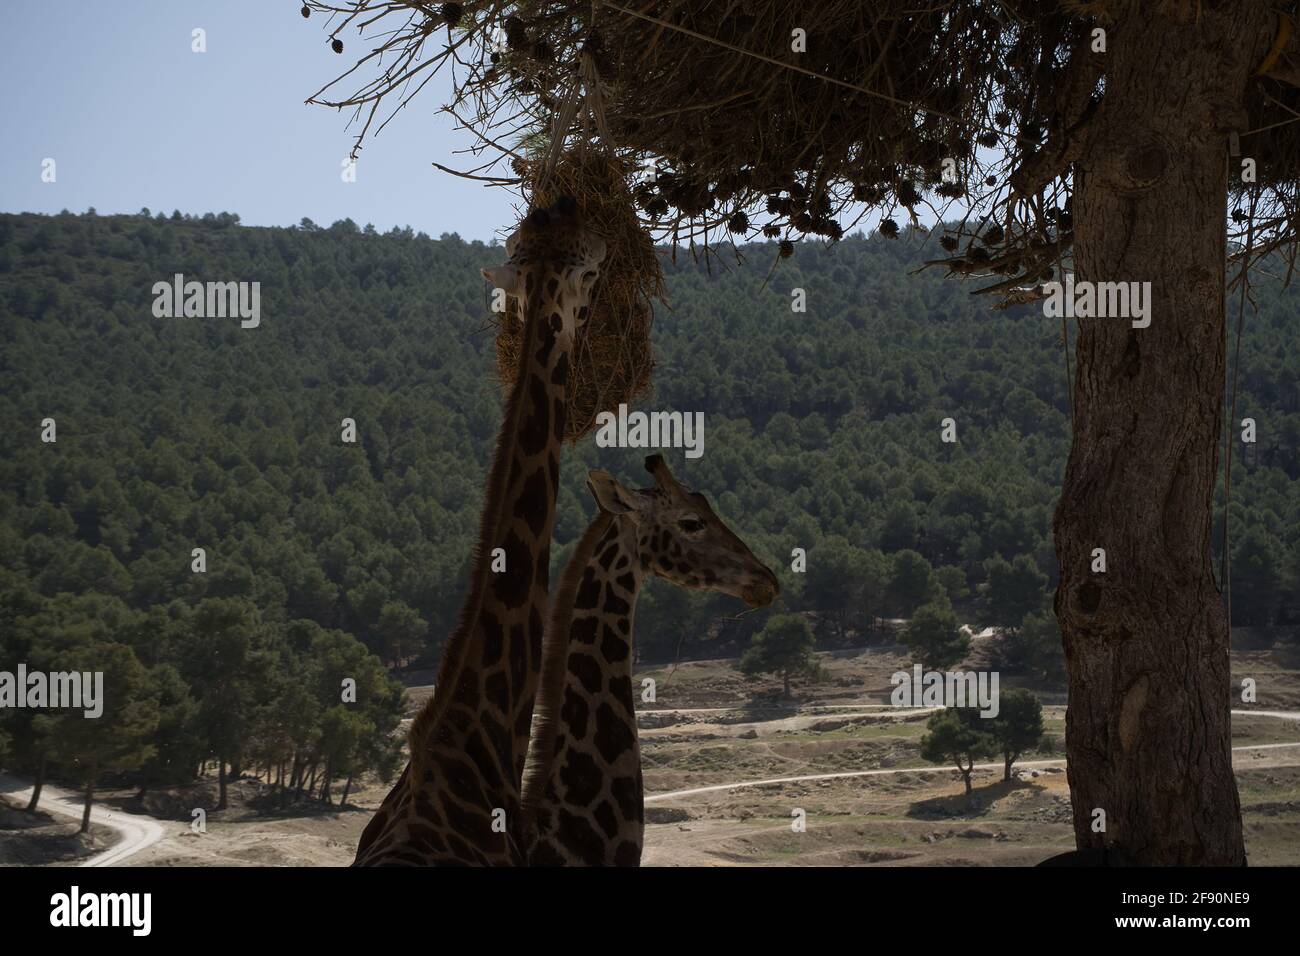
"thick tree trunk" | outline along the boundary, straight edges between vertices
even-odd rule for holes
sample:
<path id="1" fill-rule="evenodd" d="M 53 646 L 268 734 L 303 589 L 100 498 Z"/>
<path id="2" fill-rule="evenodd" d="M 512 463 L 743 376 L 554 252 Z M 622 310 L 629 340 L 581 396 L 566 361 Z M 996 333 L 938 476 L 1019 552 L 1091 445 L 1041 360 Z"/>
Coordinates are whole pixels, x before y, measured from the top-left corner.
<path id="1" fill-rule="evenodd" d="M 1010 782 L 1012 778 L 1012 768 L 1014 760 L 1013 757 L 1004 755 L 1004 782 Z"/>
<path id="2" fill-rule="evenodd" d="M 218 756 L 219 800 L 216 810 L 224 810 L 228 808 L 226 761 L 224 756 Z"/>
<path id="3" fill-rule="evenodd" d="M 1080 849 L 1114 848 L 1138 864 L 1239 865 L 1245 861 L 1238 797 L 1231 762 L 1228 626 L 1211 566 L 1211 515 L 1225 370 L 1225 232 L 1229 129 L 1244 131 L 1242 104 L 1249 78 L 1273 39 L 1275 17 L 1254 1 L 1203 5 L 1196 22 L 1174 23 L 1143 3 L 1108 29 L 1104 100 L 1075 171 L 1074 198 L 1076 281 L 1150 283 L 1150 326 L 1134 329 L 1126 318 L 1084 318 L 1079 321 L 1074 436 L 1053 528 L 1062 577 L 1054 600 L 1070 672 L 1066 739 L 1076 841 Z M 1106 573 L 1093 572 L 1094 549 L 1105 549 Z M 1105 811 L 1105 833 L 1092 831 L 1097 809 Z"/>
<path id="4" fill-rule="evenodd" d="M 344 789 L 340 800 L 339 807 L 341 808 L 345 806 L 349 795 L 353 780 L 353 775 L 349 774 L 346 779 Z"/>
<path id="5" fill-rule="evenodd" d="M 26 808 L 27 812 L 35 812 L 37 808 L 45 780 L 47 768 L 47 758 L 43 753 L 39 760 L 32 795 Z"/>

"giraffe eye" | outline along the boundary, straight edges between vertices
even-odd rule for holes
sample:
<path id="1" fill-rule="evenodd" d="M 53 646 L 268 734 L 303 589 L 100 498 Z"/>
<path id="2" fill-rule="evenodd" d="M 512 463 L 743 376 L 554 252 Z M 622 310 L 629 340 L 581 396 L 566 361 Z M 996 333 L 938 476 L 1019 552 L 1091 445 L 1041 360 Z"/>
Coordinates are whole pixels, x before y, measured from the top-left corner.
<path id="1" fill-rule="evenodd" d="M 686 532 L 697 532 L 703 530 L 705 523 L 701 520 L 697 518 L 684 518 L 678 521 L 679 528 Z"/>

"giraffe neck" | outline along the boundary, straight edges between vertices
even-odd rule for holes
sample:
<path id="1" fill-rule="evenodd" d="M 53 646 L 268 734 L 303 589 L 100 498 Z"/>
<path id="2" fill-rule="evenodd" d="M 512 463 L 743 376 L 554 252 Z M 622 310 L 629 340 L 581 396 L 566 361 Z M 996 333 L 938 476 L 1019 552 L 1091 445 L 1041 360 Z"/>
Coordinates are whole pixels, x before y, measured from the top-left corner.
<path id="1" fill-rule="evenodd" d="M 589 528 L 564 573 L 547 632 L 536 707 L 538 718 L 523 787 L 525 837 L 529 865 L 639 865 L 643 838 L 643 791 L 632 682 L 633 614 L 643 575 L 635 525 L 627 518 L 601 514 Z"/>
<path id="2" fill-rule="evenodd" d="M 504 865 L 522 862 L 517 840 L 519 788 L 528 743 L 548 602 L 549 549 L 554 519 L 561 445 L 565 424 L 565 391 L 577 311 L 554 297 L 558 285 L 541 272 L 525 274 L 525 332 L 517 371 L 489 475 L 469 590 L 457 629 L 445 647 L 432 698 L 413 722 L 409 736 L 411 763 L 363 835 L 356 860 L 358 864 L 462 862 Z"/>

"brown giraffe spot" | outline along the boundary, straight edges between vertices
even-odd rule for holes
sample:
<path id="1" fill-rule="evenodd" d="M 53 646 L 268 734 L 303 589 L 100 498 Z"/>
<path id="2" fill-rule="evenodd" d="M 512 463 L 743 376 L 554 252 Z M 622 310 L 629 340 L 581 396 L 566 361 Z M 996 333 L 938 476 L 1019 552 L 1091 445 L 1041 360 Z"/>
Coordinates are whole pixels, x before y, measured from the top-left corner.
<path id="1" fill-rule="evenodd" d="M 566 687 L 561 712 L 561 718 L 564 724 L 575 738 L 580 740 L 586 737 L 589 710 L 586 701 L 570 688 Z"/>
<path id="2" fill-rule="evenodd" d="M 590 694 L 595 695 L 602 687 L 602 675 L 600 666 L 587 653 L 574 650 L 570 653 L 567 666 L 570 673 L 577 677 L 584 689 Z"/>
<path id="3" fill-rule="evenodd" d="M 629 651 L 627 643 L 616 635 L 606 624 L 602 628 L 601 652 L 606 661 L 612 664 L 623 661 L 628 657 Z"/>
<path id="4" fill-rule="evenodd" d="M 510 699 L 509 682 L 504 672 L 498 671 L 488 675 L 484 682 L 484 689 L 487 700 L 499 713 L 506 713 Z"/>
<path id="5" fill-rule="evenodd" d="M 630 678 L 626 675 L 610 677 L 608 684 L 610 694 L 622 703 L 630 715 L 634 715 L 632 699 L 632 686 Z"/>
<path id="6" fill-rule="evenodd" d="M 536 468 L 525 481 L 515 501 L 513 512 L 514 516 L 524 520 L 535 537 L 540 537 L 544 529 L 549 513 L 550 488 L 545 471 L 541 468 Z"/>
<path id="7" fill-rule="evenodd" d="M 528 639 L 522 622 L 517 622 L 511 626 L 510 635 L 510 649 L 508 662 L 510 673 L 510 686 L 518 692 L 522 693 L 528 670 Z"/>
<path id="8" fill-rule="evenodd" d="M 575 620 L 572 624 L 570 630 L 570 643 L 576 642 L 586 644 L 593 644 L 596 638 L 597 629 L 600 624 L 599 619 L 594 617 L 585 617 Z"/>
<path id="9" fill-rule="evenodd" d="M 485 742 L 481 733 L 476 730 L 470 734 L 465 743 L 465 753 L 478 769 L 481 777 L 483 786 L 490 792 L 500 792 L 503 786 L 503 781 L 494 758 Z"/>
<path id="10" fill-rule="evenodd" d="M 551 427 L 549 396 L 546 384 L 539 377 L 531 376 L 526 384 L 529 395 L 530 414 L 520 425 L 518 437 L 518 449 L 530 460 L 544 451 L 548 445 Z"/>
<path id="11" fill-rule="evenodd" d="M 471 809 L 464 807 L 447 793 L 440 793 L 439 797 L 443 815 L 447 822 L 451 832 L 446 835 L 451 839 L 455 834 L 465 837 L 477 844 L 486 836 L 486 845 L 491 843 L 490 823 L 485 810 Z"/>
<path id="12" fill-rule="evenodd" d="M 561 809 L 559 813 L 559 824 L 556 835 L 559 843 L 582 863 L 589 866 L 600 866 L 604 861 L 604 840 L 585 819 Z"/>
<path id="13" fill-rule="evenodd" d="M 639 820 L 641 816 L 641 789 L 635 779 L 627 776 L 618 776 L 611 781 L 610 790 L 624 819 L 633 820 Z"/>
<path id="14" fill-rule="evenodd" d="M 609 800 L 604 800 L 593 810 L 593 816 L 608 838 L 613 838 L 618 831 L 619 821 Z"/>
<path id="15" fill-rule="evenodd" d="M 560 772 L 560 781 L 565 789 L 565 801 L 570 804 L 586 807 L 598 797 L 602 784 L 602 773 L 594 759 L 588 754 L 572 749 L 567 755 L 564 765 Z"/>
<path id="16" fill-rule="evenodd" d="M 503 766 L 507 765 L 504 755 L 509 754 L 513 748 L 513 740 L 507 729 L 506 725 L 501 722 L 490 712 L 485 711 L 480 714 L 480 728 L 496 754 L 502 755 L 502 761 L 498 762 Z"/>
<path id="17" fill-rule="evenodd" d="M 581 583 L 575 595 L 574 604 L 575 609 L 594 609 L 598 603 L 602 586 L 589 567 L 584 573 Z"/>
<path id="18" fill-rule="evenodd" d="M 596 730 L 593 740 L 598 751 L 607 764 L 613 764 L 617 758 L 635 745 L 635 735 L 633 729 L 629 727 L 627 720 L 617 715 L 607 703 L 601 703 L 595 714 Z"/>
<path id="19" fill-rule="evenodd" d="M 623 616 L 630 612 L 630 604 L 625 600 L 617 595 L 612 587 L 608 587 L 605 592 L 605 598 L 603 609 L 605 613 Z"/>
<path id="20" fill-rule="evenodd" d="M 439 753 L 438 757 L 446 790 L 438 792 L 443 812 L 449 821 L 454 821 L 455 814 L 465 814 L 452 797 L 457 798 L 460 802 L 475 805 L 481 803 L 482 793 L 479 777 L 475 768 L 458 754 Z"/>

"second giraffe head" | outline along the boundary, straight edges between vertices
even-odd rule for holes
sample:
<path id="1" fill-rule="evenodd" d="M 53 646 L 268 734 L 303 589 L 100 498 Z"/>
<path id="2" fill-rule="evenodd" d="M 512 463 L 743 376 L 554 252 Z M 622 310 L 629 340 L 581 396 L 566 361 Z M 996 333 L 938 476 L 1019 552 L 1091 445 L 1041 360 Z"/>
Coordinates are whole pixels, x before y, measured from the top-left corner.
<path id="1" fill-rule="evenodd" d="M 653 488 L 633 491 L 625 488 L 607 471 L 590 471 L 587 483 L 602 510 L 634 523 L 642 572 L 654 574 L 680 586 L 729 594 L 740 598 L 753 608 L 772 603 L 780 591 L 778 578 L 752 554 L 748 546 L 717 517 L 704 495 L 688 489 L 675 479 L 661 455 L 648 456 L 645 468 L 656 478 Z"/>

